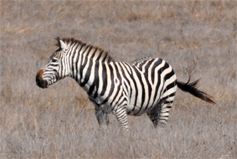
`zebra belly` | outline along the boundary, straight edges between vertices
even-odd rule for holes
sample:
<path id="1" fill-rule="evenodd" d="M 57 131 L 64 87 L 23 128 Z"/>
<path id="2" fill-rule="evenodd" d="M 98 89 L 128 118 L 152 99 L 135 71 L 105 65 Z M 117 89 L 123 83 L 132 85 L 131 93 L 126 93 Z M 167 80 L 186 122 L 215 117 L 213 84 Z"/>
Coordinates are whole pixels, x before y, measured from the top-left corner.
<path id="1" fill-rule="evenodd" d="M 153 107 L 151 106 L 143 106 L 141 109 L 141 106 L 127 105 L 127 106 L 126 110 L 128 115 L 139 116 L 145 113 L 151 108 Z"/>

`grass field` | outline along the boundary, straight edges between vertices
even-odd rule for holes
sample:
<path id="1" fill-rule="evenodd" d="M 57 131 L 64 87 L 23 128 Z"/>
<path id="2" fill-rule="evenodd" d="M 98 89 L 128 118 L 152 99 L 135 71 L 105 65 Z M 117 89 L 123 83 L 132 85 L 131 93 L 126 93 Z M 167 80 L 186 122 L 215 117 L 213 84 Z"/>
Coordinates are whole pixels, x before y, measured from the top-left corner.
<path id="1" fill-rule="evenodd" d="M 208 2 L 194 1 L 170 1 L 166 2 L 158 1 L 90 1 L 25 1 L 17 0 L 13 1 L 1 0 L 0 12 L 1 16 L 1 44 L 0 68 L 1 72 L 0 103 L 0 158 L 122 158 L 215 158 L 224 159 L 237 158 L 237 76 L 237 61 L 236 44 L 237 18 L 236 14 L 237 6 L 237 1 L 212 1 Z M 35 82 L 35 75 L 45 64 L 56 48 L 54 39 L 56 36 L 65 37 L 73 37 L 107 50 L 115 60 L 129 62 L 145 56 L 160 57 L 164 59 L 173 66 L 179 80 L 187 81 L 190 73 L 193 80 L 201 78 L 200 89 L 206 92 L 215 98 L 217 104 L 212 105 L 199 100 L 179 90 L 166 128 L 154 129 L 152 123 L 145 114 L 139 117 L 129 116 L 129 121 L 131 136 L 127 138 L 122 137 L 118 124 L 114 116 L 110 114 L 110 125 L 105 133 L 100 132 L 94 113 L 93 105 L 89 102 L 86 93 L 79 87 L 75 81 L 69 78 L 60 81 L 47 89 L 40 89 Z"/>

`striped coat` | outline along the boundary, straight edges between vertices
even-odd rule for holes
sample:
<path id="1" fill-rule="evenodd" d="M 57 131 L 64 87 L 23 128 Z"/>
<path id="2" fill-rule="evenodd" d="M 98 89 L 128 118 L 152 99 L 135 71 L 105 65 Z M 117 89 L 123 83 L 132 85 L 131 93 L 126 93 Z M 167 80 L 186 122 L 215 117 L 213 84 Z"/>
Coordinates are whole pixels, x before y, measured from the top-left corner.
<path id="1" fill-rule="evenodd" d="M 175 72 L 169 64 L 160 58 L 146 58 L 135 62 L 131 64 L 123 62 L 118 62 L 113 60 L 108 53 L 101 49 L 81 42 L 81 41 L 70 38 L 61 39 L 57 38 L 57 44 L 58 48 L 50 58 L 49 63 L 37 73 L 36 78 L 37 85 L 42 88 L 46 88 L 59 80 L 69 76 L 76 80 L 81 87 L 88 93 L 89 98 L 95 106 L 95 113 L 98 121 L 101 126 L 108 125 L 109 121 L 108 114 L 112 112 L 116 117 L 121 126 L 124 131 L 128 131 L 128 126 L 127 115 L 131 115 L 138 116 L 144 113 L 146 113 L 153 123 L 155 127 L 158 125 L 166 125 L 169 116 L 169 112 L 173 104 L 175 97 L 177 87 L 184 91 L 188 92 L 197 97 L 207 102 L 214 103 L 214 101 L 205 93 L 196 88 L 198 81 L 191 83 L 183 83 L 178 81 Z"/>

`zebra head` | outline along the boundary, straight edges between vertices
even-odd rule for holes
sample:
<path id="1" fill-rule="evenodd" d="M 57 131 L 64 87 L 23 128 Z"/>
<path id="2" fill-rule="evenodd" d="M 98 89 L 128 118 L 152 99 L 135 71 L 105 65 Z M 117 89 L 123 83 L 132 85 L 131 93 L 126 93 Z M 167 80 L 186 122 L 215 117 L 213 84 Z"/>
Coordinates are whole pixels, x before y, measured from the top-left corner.
<path id="1" fill-rule="evenodd" d="M 67 57 L 68 48 L 67 44 L 58 37 L 55 39 L 57 40 L 57 44 L 56 44 L 59 48 L 53 53 L 49 60 L 48 64 L 42 69 L 37 73 L 36 78 L 36 83 L 39 87 L 43 88 L 47 88 L 50 85 L 65 77 L 70 75 L 70 68 L 68 63 L 69 59 L 68 55 Z"/>

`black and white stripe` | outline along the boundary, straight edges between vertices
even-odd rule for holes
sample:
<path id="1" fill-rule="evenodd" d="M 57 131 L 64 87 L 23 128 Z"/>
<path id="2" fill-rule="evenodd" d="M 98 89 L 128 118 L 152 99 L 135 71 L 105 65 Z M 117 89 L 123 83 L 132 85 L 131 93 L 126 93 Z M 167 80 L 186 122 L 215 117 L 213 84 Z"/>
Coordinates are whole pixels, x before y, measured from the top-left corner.
<path id="1" fill-rule="evenodd" d="M 109 119 L 107 114 L 112 112 L 115 115 L 123 130 L 128 130 L 127 114 L 137 116 L 138 116 L 146 112 L 156 128 L 157 125 L 165 125 L 167 122 L 170 110 L 173 104 L 176 92 L 177 86 L 183 90 L 188 92 L 208 102 L 214 103 L 208 95 L 196 88 L 197 81 L 190 83 L 186 83 L 178 82 L 175 74 L 171 66 L 163 60 L 159 58 L 146 58 L 135 62 L 131 64 L 123 62 L 116 62 L 103 50 L 81 42 L 72 38 L 61 39 L 57 38 L 57 42 L 58 49 L 50 58 L 49 62 L 44 69 L 39 71 L 36 77 L 36 82 L 39 87 L 45 88 L 63 78 L 69 76 L 75 79 L 79 84 L 88 94 L 90 100 L 95 104 L 95 114 L 100 125 L 108 125 Z"/>

